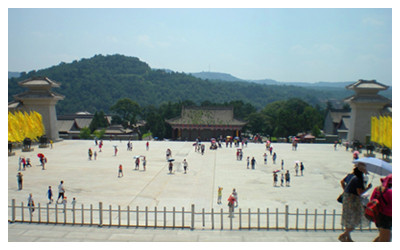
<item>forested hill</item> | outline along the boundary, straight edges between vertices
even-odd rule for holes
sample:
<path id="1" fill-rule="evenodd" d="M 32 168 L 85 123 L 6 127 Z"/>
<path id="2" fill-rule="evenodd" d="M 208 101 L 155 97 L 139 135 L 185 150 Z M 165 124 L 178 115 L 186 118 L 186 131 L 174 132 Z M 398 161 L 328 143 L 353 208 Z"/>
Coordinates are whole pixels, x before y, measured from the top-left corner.
<path id="1" fill-rule="evenodd" d="M 157 106 L 164 102 L 175 102 L 189 100 L 199 104 L 204 101 L 209 101 L 215 103 L 221 103 L 239 100 L 250 103 L 260 109 L 270 102 L 292 98 L 299 98 L 313 105 L 318 104 L 323 106 L 328 99 L 335 99 L 340 100 L 352 94 L 352 92 L 340 89 L 316 90 L 291 86 L 273 86 L 244 82 L 209 81 L 200 79 L 185 73 L 169 72 L 162 70 L 152 70 L 150 66 L 136 58 L 119 55 L 97 55 L 91 58 L 60 64 L 49 68 L 27 73 L 22 72 L 20 77 L 8 79 L 8 98 L 11 102 L 15 94 L 25 91 L 16 83 L 33 76 L 45 76 L 57 82 L 61 83 L 61 87 L 53 90 L 65 96 L 64 100 L 60 101 L 57 105 L 58 114 L 74 113 L 80 111 L 86 111 L 93 112 L 97 110 L 108 112 L 110 107 L 119 99 L 127 97 L 135 101 L 141 106 L 153 105 Z"/>

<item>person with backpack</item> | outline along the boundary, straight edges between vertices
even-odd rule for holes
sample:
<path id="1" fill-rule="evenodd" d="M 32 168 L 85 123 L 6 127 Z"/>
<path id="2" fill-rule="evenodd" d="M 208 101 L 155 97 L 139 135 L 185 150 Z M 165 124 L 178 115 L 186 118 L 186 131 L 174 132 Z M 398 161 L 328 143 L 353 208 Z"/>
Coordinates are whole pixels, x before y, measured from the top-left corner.
<path id="1" fill-rule="evenodd" d="M 376 219 L 375 217 L 375 222 L 376 226 L 379 230 L 379 234 L 374 240 L 374 242 L 388 242 L 391 240 L 392 220 L 392 173 L 381 179 L 382 185 L 375 188 L 371 196 L 370 200 L 378 199 L 378 214 Z"/>
<path id="2" fill-rule="evenodd" d="M 361 195 L 370 188 L 373 186 L 370 183 L 366 188 L 364 185 L 364 177 L 363 175 L 368 173 L 365 164 L 359 162 L 353 170 L 353 175 L 344 188 L 341 224 L 345 228 L 345 232 L 339 235 L 338 239 L 343 242 L 352 242 L 350 234 L 355 228 L 360 227 L 365 227 L 369 225 L 369 221 L 367 219 L 364 215 L 365 208 L 362 204 L 361 199 Z"/>

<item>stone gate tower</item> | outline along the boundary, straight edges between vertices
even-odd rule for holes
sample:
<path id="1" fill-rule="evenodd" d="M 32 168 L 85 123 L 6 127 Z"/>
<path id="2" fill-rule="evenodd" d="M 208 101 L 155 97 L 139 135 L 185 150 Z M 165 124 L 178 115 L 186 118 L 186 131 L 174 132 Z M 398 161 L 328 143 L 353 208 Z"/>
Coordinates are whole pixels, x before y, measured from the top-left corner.
<path id="1" fill-rule="evenodd" d="M 353 141 L 357 140 L 364 144 L 367 142 L 367 136 L 370 136 L 371 126 L 371 116 L 378 116 L 386 105 L 391 104 L 391 100 L 380 95 L 379 96 L 377 92 L 388 89 L 388 86 L 384 85 L 373 80 L 363 80 L 361 79 L 356 82 L 345 87 L 348 89 L 355 91 L 355 95 L 354 95 L 343 100 L 349 104 L 351 108 L 350 122 L 349 129 L 347 137 L 348 141 Z"/>
<path id="2" fill-rule="evenodd" d="M 48 139 L 55 141 L 59 140 L 59 136 L 57 128 L 57 119 L 56 110 L 55 106 L 59 100 L 63 100 L 65 97 L 50 90 L 54 87 L 58 87 L 61 85 L 53 81 L 46 77 L 34 77 L 17 83 L 21 86 L 29 89 L 23 93 L 15 95 L 14 98 L 18 104 L 16 108 L 17 110 L 32 111 L 36 111 L 42 115 L 42 119 L 45 129 L 45 133 Z"/>

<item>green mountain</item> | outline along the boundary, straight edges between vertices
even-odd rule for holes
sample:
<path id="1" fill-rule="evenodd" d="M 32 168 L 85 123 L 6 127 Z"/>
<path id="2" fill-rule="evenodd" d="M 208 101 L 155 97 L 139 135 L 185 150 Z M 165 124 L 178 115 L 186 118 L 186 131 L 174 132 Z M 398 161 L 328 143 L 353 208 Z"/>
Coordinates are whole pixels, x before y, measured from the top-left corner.
<path id="1" fill-rule="evenodd" d="M 13 95 L 25 91 L 16 83 L 30 77 L 37 76 L 46 76 L 55 81 L 61 83 L 61 87 L 53 90 L 66 98 L 57 104 L 57 112 L 61 114 L 72 113 L 80 111 L 86 111 L 93 112 L 97 110 L 108 112 L 110 107 L 119 99 L 127 97 L 135 101 L 142 107 L 149 105 L 158 106 L 163 103 L 190 100 L 198 104 L 204 101 L 209 101 L 215 103 L 221 103 L 239 100 L 250 103 L 260 110 L 267 104 L 279 100 L 285 100 L 296 97 L 314 105 L 318 104 L 324 106 L 326 101 L 330 99 L 340 100 L 353 94 L 343 88 L 314 89 L 292 86 L 269 85 L 240 81 L 203 80 L 188 74 L 162 70 L 151 69 L 149 65 L 135 57 L 129 57 L 117 54 L 108 56 L 98 55 L 88 59 L 83 59 L 69 63 L 64 63 L 44 69 L 27 73 L 22 72 L 20 77 L 8 79 L 8 100 L 13 101 Z"/>

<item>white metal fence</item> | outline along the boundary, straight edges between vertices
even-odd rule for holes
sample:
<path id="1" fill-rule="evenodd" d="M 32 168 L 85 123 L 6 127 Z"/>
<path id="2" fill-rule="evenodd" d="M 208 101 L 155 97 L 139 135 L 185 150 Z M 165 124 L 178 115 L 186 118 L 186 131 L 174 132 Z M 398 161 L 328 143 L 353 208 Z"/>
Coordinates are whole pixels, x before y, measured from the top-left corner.
<path id="1" fill-rule="evenodd" d="M 222 230 L 226 229 L 235 230 L 251 229 L 280 230 L 343 230 L 341 223 L 341 214 L 332 209 L 332 212 L 305 209 L 303 212 L 298 209 L 290 212 L 287 204 L 284 211 L 274 210 L 267 208 L 263 210 L 259 209 L 253 210 L 249 209 L 245 210 L 238 208 L 232 215 L 228 211 L 223 209 L 217 210 L 212 209 L 206 212 L 204 208 L 196 211 L 195 205 L 191 205 L 190 209 L 172 207 L 174 208 L 167 210 L 166 206 L 161 209 L 155 207 L 150 210 L 147 206 L 143 209 L 138 206 L 121 208 L 121 206 L 113 207 L 110 205 L 106 208 L 101 201 L 95 208 L 93 205 L 87 206 L 82 205 L 78 207 L 61 204 L 47 204 L 43 206 L 39 203 L 34 207 L 30 207 L 22 202 L 18 205 L 13 198 L 9 207 L 9 222 L 20 222 L 52 224 L 87 225 L 128 227 L 167 228 L 206 229 L 218 229 Z M 357 230 L 378 230 L 371 222 L 368 228 L 360 228 Z"/>

